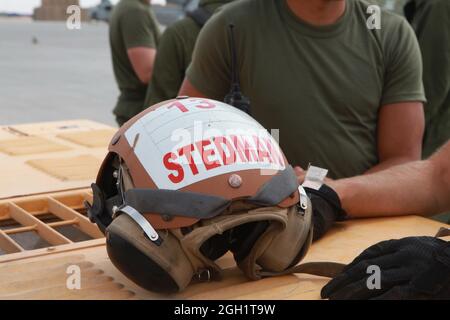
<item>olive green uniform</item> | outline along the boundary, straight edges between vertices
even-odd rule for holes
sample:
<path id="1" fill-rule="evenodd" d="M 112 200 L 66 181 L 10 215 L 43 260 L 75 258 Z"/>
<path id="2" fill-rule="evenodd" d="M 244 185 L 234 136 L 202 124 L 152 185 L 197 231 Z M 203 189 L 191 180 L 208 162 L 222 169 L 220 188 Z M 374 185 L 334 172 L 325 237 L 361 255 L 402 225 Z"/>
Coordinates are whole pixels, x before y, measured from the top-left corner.
<path id="1" fill-rule="evenodd" d="M 332 178 L 341 178 L 361 174 L 378 163 L 377 148 L 377 122 L 380 107 L 389 104 L 408 101 L 425 101 L 422 83 L 422 68 L 420 52 L 414 32 L 405 19 L 392 13 L 382 11 L 381 29 L 367 29 L 366 22 L 369 16 L 366 12 L 368 4 L 358 0 L 347 0 L 345 13 L 334 25 L 316 27 L 301 21 L 289 8 L 285 0 L 240 0 L 221 9 L 209 20 L 200 33 L 187 74 L 188 80 L 201 92 L 212 98 L 223 100 L 230 88 L 230 46 L 228 38 L 228 24 L 234 22 L 239 78 L 244 94 L 250 98 L 253 117 L 268 129 L 279 129 L 280 144 L 291 164 L 307 167 L 309 163 L 328 168 Z"/>
<path id="2" fill-rule="evenodd" d="M 176 97 L 183 81 L 185 76 L 185 72 L 191 61 L 192 53 L 196 40 L 201 28 L 191 17 L 185 17 L 168 27 L 164 32 L 159 42 L 158 51 L 155 61 L 152 79 L 148 86 L 145 103 L 145 107 L 147 107 L 165 100 Z M 219 7 L 234 0 L 200 0 L 199 7 L 203 8 L 211 14 Z"/>
<path id="3" fill-rule="evenodd" d="M 120 91 L 121 92 L 113 112 L 116 116 L 117 121 L 120 125 L 141 111 L 144 102 L 147 85 L 140 81 L 133 68 L 127 53 L 128 48 L 141 47 L 156 48 L 160 35 L 159 27 L 153 14 L 148 0 L 121 0 L 114 8 L 110 19 L 109 36 L 114 74 Z"/>
<path id="4" fill-rule="evenodd" d="M 410 18 L 411 23 L 416 32 L 423 59 L 423 79 L 427 102 L 425 110 L 426 120 L 426 127 L 424 141 L 423 156 L 428 157 L 439 147 L 450 139 L 450 0 L 414 0 L 406 7 L 415 6 L 415 9 Z"/>

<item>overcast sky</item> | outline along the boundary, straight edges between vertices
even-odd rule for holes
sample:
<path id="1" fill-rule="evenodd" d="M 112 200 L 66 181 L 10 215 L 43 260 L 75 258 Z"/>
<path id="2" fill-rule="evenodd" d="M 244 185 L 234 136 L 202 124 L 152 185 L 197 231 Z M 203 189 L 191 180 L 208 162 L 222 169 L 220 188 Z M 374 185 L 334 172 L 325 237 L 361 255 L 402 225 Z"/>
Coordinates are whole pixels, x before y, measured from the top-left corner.
<path id="1" fill-rule="evenodd" d="M 33 12 L 33 8 L 40 6 L 42 0 L 0 0 L 0 12 L 12 12 L 17 13 L 30 14 Z M 100 0 L 80 0 L 80 5 L 83 7 L 89 7 L 100 3 Z M 112 3 L 115 3 L 119 0 L 111 0 Z"/>

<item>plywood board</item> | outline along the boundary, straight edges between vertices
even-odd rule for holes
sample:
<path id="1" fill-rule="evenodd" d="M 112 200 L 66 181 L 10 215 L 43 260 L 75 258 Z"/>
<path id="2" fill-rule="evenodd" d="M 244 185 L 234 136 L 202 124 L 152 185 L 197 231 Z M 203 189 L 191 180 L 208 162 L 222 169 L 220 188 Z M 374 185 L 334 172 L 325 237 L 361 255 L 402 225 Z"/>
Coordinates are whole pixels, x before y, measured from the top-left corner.
<path id="1" fill-rule="evenodd" d="M 101 147 L 109 144 L 116 130 L 105 129 L 103 130 L 95 130 L 75 132 L 59 134 L 57 137 L 70 141 L 77 144 L 85 146 L 91 148 L 97 147 Z"/>
<path id="2" fill-rule="evenodd" d="M 97 175 L 100 166 L 103 159 L 99 159 L 90 155 L 79 155 L 81 156 L 59 158 L 41 159 L 28 160 L 26 163 L 33 167 L 46 173 L 63 181 L 74 181 L 91 179 Z"/>
<path id="3" fill-rule="evenodd" d="M 86 298 L 93 299 L 123 299 L 132 298 L 135 294 L 131 291 L 126 289 L 112 277 L 104 274 L 102 270 L 98 268 L 83 255 L 77 254 L 72 254 L 61 258 L 51 259 L 38 263 L 34 262 L 27 265 L 22 265 L 21 268 L 6 265 L 0 266 L 0 282 L 2 285 L 0 288 L 0 296 L 4 299 L 80 299 Z M 73 287 L 71 289 L 67 287 L 67 271 L 71 272 L 70 266 L 75 266 L 82 277 L 79 290 Z M 21 279 L 15 279 L 14 275 L 22 275 Z M 99 296 L 97 291 L 103 291 L 103 295 Z"/>
<path id="4" fill-rule="evenodd" d="M 19 141 L 26 140 L 41 141 L 46 143 L 35 143 L 40 152 L 45 150 L 47 144 L 61 146 L 65 150 L 46 150 L 46 152 L 11 155 L 0 151 L 0 175 L 2 179 L 0 186 L 0 199 L 6 199 L 14 197 L 89 187 L 96 178 L 99 162 L 107 155 L 107 146 L 109 142 L 106 138 L 106 132 L 113 133 L 116 129 L 106 125 L 87 120 L 73 120 L 69 121 L 62 121 L 4 126 L 0 127 L 0 141 L 13 140 Z M 59 162 L 55 159 L 73 159 L 84 155 L 88 155 L 98 160 L 91 162 L 92 166 L 82 174 L 71 175 L 63 174 L 42 170 L 41 159 L 48 159 L 48 163 Z M 61 137 L 72 136 L 84 137 L 93 131 L 95 138 L 89 146 Z M 36 163 L 40 164 L 32 167 L 29 162 Z M 86 164 L 89 160 L 81 160 Z"/>
<path id="5" fill-rule="evenodd" d="M 60 297 L 70 299 L 113 299 L 119 297 L 125 299 L 320 299 L 320 289 L 330 280 L 322 277 L 299 274 L 269 278 L 257 281 L 248 281 L 236 267 L 232 255 L 227 254 L 217 262 L 225 269 L 223 280 L 206 283 L 193 283 L 183 292 L 172 295 L 162 295 L 143 290 L 127 279 L 109 261 L 104 245 L 93 247 L 6 262 L 0 262 L 0 284 L 5 280 L 9 288 L 0 293 L 0 298 L 17 299 L 25 298 L 34 299 L 51 299 Z M 349 263 L 360 253 L 369 246 L 383 240 L 399 238 L 409 236 L 434 235 L 440 227 L 448 225 L 417 216 L 354 220 L 337 224 L 324 238 L 313 244 L 304 261 L 331 261 Z M 58 268 L 69 263 L 79 264 L 87 274 L 84 279 L 85 291 L 71 292 L 64 285 L 66 278 Z M 48 268 L 49 272 L 39 273 L 37 267 Z M 95 275 L 94 270 L 101 272 L 102 277 Z M 103 277 L 109 277 L 114 280 L 108 282 Z M 15 270 L 4 277 L 8 270 Z M 105 291 L 103 286 L 107 286 L 111 290 Z M 18 286 L 12 285 L 17 281 Z"/>
<path id="6" fill-rule="evenodd" d="M 97 130 L 102 129 L 113 129 L 112 127 L 104 124 L 89 120 L 83 119 L 78 120 L 56 121 L 46 122 L 32 123 L 4 126 L 9 130 L 15 132 L 19 134 L 36 136 L 55 135 L 72 132 L 89 131 Z"/>
<path id="7" fill-rule="evenodd" d="M 70 148 L 66 146 L 57 143 L 46 139 L 41 137 L 28 136 L 24 137 L 20 137 L 13 139 L 4 140 L 0 140 L 0 152 L 2 152 L 12 156 L 26 155 L 53 152 L 70 150 Z"/>

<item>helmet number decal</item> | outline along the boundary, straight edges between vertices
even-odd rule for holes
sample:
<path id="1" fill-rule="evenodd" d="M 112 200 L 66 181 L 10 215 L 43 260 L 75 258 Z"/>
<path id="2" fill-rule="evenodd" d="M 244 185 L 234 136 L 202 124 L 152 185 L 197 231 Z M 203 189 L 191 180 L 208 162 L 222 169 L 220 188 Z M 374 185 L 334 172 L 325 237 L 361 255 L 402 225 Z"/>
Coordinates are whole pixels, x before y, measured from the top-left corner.
<path id="1" fill-rule="evenodd" d="M 215 107 L 215 104 L 210 101 L 212 100 L 202 99 L 197 101 L 200 102 L 196 105 L 194 105 L 194 108 L 206 109 L 210 109 Z M 166 107 L 169 109 L 174 107 L 176 108 L 183 113 L 188 112 L 189 110 L 184 104 L 177 100 L 175 101 L 174 101 L 169 105 Z"/>

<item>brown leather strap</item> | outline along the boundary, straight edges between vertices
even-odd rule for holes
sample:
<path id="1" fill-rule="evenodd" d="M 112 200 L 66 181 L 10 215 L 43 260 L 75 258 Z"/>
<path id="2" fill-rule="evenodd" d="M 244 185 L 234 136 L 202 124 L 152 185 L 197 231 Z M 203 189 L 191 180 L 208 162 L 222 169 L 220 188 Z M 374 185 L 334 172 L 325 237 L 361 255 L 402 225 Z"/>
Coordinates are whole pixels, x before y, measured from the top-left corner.
<path id="1" fill-rule="evenodd" d="M 282 272 L 270 272 L 262 271 L 258 273 L 263 277 L 284 275 L 296 273 L 301 273 L 332 278 L 341 273 L 346 266 L 345 264 L 330 262 L 308 262 L 310 263 L 305 263 L 297 265 L 286 270 Z"/>

